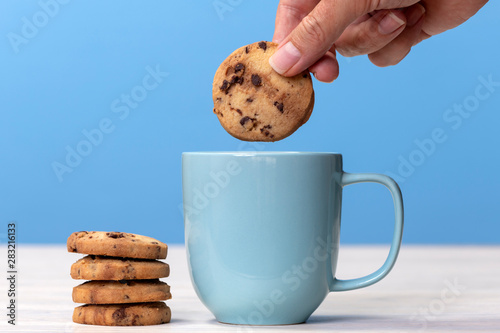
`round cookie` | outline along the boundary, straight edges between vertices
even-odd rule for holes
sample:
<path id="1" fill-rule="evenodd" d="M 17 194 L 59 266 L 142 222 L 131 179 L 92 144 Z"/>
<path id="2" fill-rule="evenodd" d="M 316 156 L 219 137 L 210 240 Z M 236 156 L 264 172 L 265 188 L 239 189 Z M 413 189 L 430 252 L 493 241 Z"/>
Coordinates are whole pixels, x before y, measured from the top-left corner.
<path id="1" fill-rule="evenodd" d="M 247 141 L 277 141 L 289 136 L 308 120 L 314 105 L 314 94 L 311 76 L 307 71 L 290 78 L 282 76 L 275 72 L 269 64 L 269 58 L 277 49 L 277 43 L 263 41 L 244 46 L 236 50 L 224 60 L 216 72 L 214 78 L 212 90 L 214 105 L 213 111 L 226 131 L 236 138 Z"/>
<path id="2" fill-rule="evenodd" d="M 89 255 L 80 259 L 71 266 L 71 277 L 74 279 L 97 280 L 132 280 L 155 279 L 169 276 L 169 265 L 163 262 L 155 260 L 108 257 Z"/>
<path id="3" fill-rule="evenodd" d="M 96 255 L 133 258 L 148 259 L 165 259 L 167 255 L 167 245 L 153 238 L 145 236 L 128 233 L 118 232 L 88 231 L 80 231 L 72 234 L 68 237 L 67 244 L 67 248 L 68 252 L 73 252 Z"/>
<path id="4" fill-rule="evenodd" d="M 158 280 L 135 280 L 131 281 L 123 280 L 121 281 L 88 281 L 73 288 L 72 298 L 75 303 L 102 304 L 112 304 L 146 302 L 153 302 L 171 299 L 170 289 L 169 285 Z"/>
<path id="5" fill-rule="evenodd" d="M 95 305 L 84 305 L 75 308 L 73 314 L 73 322 L 83 324 L 113 326 L 131 326 L 156 325 L 170 322 L 171 318 L 171 310 L 164 302 L 153 302 L 151 303 L 119 304 Z"/>

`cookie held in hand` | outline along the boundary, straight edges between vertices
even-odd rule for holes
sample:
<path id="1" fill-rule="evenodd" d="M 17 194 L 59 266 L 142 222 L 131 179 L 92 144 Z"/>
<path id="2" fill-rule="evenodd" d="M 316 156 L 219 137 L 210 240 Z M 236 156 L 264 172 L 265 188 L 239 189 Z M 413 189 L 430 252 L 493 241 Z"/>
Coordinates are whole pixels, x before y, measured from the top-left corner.
<path id="1" fill-rule="evenodd" d="M 277 49 L 276 43 L 262 41 L 245 46 L 238 49 L 225 59 L 216 72 L 212 89 L 214 105 L 213 111 L 226 131 L 233 136 L 243 141 L 278 141 L 290 135 L 308 120 L 314 105 L 314 94 L 311 76 L 307 71 L 293 77 L 285 77 L 275 72 L 269 64 L 269 59 Z"/>

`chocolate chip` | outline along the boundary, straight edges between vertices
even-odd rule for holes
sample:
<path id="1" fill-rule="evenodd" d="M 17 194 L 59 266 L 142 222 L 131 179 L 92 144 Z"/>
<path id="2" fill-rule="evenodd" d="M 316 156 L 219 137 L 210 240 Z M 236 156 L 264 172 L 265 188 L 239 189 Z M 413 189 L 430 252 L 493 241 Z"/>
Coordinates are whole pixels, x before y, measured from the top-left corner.
<path id="1" fill-rule="evenodd" d="M 121 308 L 117 310 L 112 314 L 112 318 L 117 321 L 123 320 L 126 316 L 125 312 L 125 308 Z"/>
<path id="2" fill-rule="evenodd" d="M 243 71 L 245 70 L 245 66 L 241 63 L 237 63 L 239 64 L 236 64 L 235 69 L 235 73 L 240 72 L 238 71 Z"/>
<path id="3" fill-rule="evenodd" d="M 246 54 L 250 53 L 249 52 L 249 48 L 250 47 L 246 46 L 245 51 Z"/>
<path id="4" fill-rule="evenodd" d="M 242 111 L 240 109 L 236 109 L 236 112 L 240 114 L 241 115 L 242 115 Z"/>
<path id="5" fill-rule="evenodd" d="M 221 102 L 222 100 L 222 98 L 221 97 L 217 97 L 216 100 L 216 101 Z"/>
<path id="6" fill-rule="evenodd" d="M 151 244 L 158 244 L 158 242 L 151 242 Z"/>
<path id="7" fill-rule="evenodd" d="M 230 81 L 224 80 L 220 88 L 221 91 L 225 91 L 226 95 L 227 93 L 228 95 L 229 89 L 233 84 L 238 83 L 241 85 L 243 82 L 243 77 L 241 76 L 233 75 Z"/>
<path id="8" fill-rule="evenodd" d="M 244 117 L 240 119 L 240 124 L 248 131 L 252 130 L 256 127 L 257 123 L 255 118 L 251 118 L 247 116 Z"/>
<path id="9" fill-rule="evenodd" d="M 229 84 L 231 85 L 237 83 L 239 83 L 241 85 L 243 82 L 243 77 L 238 76 L 234 75 L 233 75 Z"/>
<path id="10" fill-rule="evenodd" d="M 256 86 L 261 86 L 262 84 L 262 80 L 260 76 L 256 74 L 252 74 L 251 79 L 253 85 Z"/>
<path id="11" fill-rule="evenodd" d="M 242 118 L 241 117 L 240 123 L 243 127 L 244 126 L 246 122 L 251 121 L 251 118 L 247 116 L 246 116 Z"/>
<path id="12" fill-rule="evenodd" d="M 264 41 L 262 41 L 258 43 L 259 48 L 263 49 L 265 52 L 267 48 L 267 43 Z"/>
<path id="13" fill-rule="evenodd" d="M 220 87 L 220 90 L 225 91 L 227 91 L 229 89 L 230 85 L 230 83 L 226 80 L 225 79 Z"/>
<path id="14" fill-rule="evenodd" d="M 307 78 L 308 76 L 307 72 L 306 74 L 305 72 L 303 75 L 303 78 Z"/>
<path id="15" fill-rule="evenodd" d="M 281 113 L 283 113 L 283 111 L 284 107 L 282 103 L 277 103 L 279 102 L 275 101 L 274 104 Z"/>
<path id="16" fill-rule="evenodd" d="M 247 98 L 246 101 L 250 103 L 254 101 L 253 100 L 252 98 Z"/>
<path id="17" fill-rule="evenodd" d="M 272 128 L 272 126 L 270 125 L 265 125 L 267 126 L 263 126 L 260 130 L 260 132 L 266 136 L 269 136 L 271 134 L 268 130 Z M 271 135 L 271 137 L 274 137 L 274 135 Z"/>

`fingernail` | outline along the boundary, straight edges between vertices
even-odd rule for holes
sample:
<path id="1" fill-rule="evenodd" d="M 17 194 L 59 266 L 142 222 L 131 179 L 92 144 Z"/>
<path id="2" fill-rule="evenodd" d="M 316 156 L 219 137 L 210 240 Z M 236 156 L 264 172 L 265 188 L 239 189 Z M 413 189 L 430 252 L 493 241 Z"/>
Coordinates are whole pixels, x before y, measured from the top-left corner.
<path id="1" fill-rule="evenodd" d="M 405 22 L 396 15 L 391 11 L 379 22 L 379 32 L 382 34 L 388 34 L 392 33 L 402 26 Z"/>
<path id="2" fill-rule="evenodd" d="M 279 49 L 270 57 L 269 62 L 271 66 L 274 70 L 280 74 L 284 74 L 298 62 L 301 57 L 301 53 L 291 42 L 287 42 L 286 44 Z"/>
<path id="3" fill-rule="evenodd" d="M 420 19 L 423 15 L 425 12 L 425 8 L 421 5 L 417 3 L 417 4 L 414 5 L 414 7 L 407 18 L 407 26 L 410 27 L 414 26 Z"/>

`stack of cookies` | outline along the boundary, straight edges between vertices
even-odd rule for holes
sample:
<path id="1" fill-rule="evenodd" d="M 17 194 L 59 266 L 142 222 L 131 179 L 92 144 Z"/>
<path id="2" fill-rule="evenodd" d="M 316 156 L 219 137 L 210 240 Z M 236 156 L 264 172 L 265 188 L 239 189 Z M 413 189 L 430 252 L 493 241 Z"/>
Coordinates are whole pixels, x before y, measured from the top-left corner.
<path id="1" fill-rule="evenodd" d="M 167 255 L 167 245 L 150 237 L 120 232 L 82 231 L 71 234 L 67 241 L 68 252 L 88 254 L 73 264 L 71 268 L 71 278 L 77 279 L 91 280 L 73 288 L 73 302 L 86 304 L 75 308 L 73 315 L 73 322 L 83 324 L 114 326 L 126 326 L 155 325 L 169 322 L 171 318 L 171 310 L 163 301 L 171 298 L 169 285 L 158 279 L 169 276 L 169 265 L 156 259 L 165 259 Z"/>

